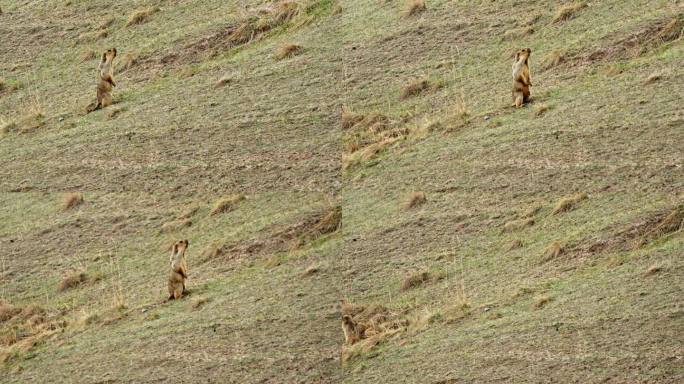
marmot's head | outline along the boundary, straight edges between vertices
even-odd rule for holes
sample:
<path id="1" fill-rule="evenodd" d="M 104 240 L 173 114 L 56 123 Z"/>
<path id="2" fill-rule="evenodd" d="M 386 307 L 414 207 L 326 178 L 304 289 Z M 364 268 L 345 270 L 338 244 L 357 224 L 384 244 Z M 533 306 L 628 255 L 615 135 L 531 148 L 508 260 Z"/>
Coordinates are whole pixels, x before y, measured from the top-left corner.
<path id="1" fill-rule="evenodd" d="M 353 328 L 354 323 L 352 317 L 348 315 L 343 315 L 342 317 L 342 321 L 344 325 L 348 326 Z"/>
<path id="2" fill-rule="evenodd" d="M 117 53 L 117 52 L 116 48 L 111 48 L 109 49 L 103 53 L 102 57 L 102 61 L 105 62 L 109 61 L 110 62 L 116 57 Z"/>
<path id="3" fill-rule="evenodd" d="M 516 53 L 516 61 L 520 60 L 521 58 L 527 61 L 531 53 L 531 49 L 529 48 L 526 48 L 522 49 Z"/>
<path id="4" fill-rule="evenodd" d="M 173 254 L 175 255 L 180 254 L 184 254 L 189 244 L 188 240 L 180 240 L 176 242 L 175 242 L 173 246 Z"/>

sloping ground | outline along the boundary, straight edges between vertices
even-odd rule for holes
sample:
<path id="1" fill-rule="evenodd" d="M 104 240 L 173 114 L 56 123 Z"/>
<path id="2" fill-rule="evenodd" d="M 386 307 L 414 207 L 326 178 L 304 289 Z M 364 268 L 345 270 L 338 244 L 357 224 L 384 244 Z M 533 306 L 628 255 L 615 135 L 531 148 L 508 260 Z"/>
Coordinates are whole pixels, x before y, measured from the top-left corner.
<path id="1" fill-rule="evenodd" d="M 335 210 L 339 175 L 336 78 L 341 60 L 326 38 L 335 24 L 332 1 L 288 3 L 292 13 L 280 19 L 278 3 L 206 1 L 189 3 L 172 1 L 128 2 L 89 1 L 85 2 L 3 2 L 0 26 L 0 72 L 6 86 L 0 96 L 0 162 L 2 270 L 2 340 L 3 382 L 148 382 L 212 380 L 219 382 L 277 382 L 331 377 L 335 370 L 340 338 L 334 316 L 337 296 L 328 262 L 338 242 L 339 215 L 325 216 Z M 221 44 L 212 55 L 163 63 L 168 52 L 186 53 L 186 47 L 254 17 L 271 22 L 273 27 L 239 45 Z M 113 107 L 86 115 L 83 108 L 95 98 L 95 73 L 99 52 L 114 45 L 119 51 Z M 165 304 L 169 245 L 180 237 L 189 239 L 189 297 Z M 275 49 L 288 42 L 302 45 L 302 54 L 277 61 Z M 220 213 L 210 214 L 215 204 L 234 193 L 245 197 Z M 240 245 L 260 242 L 278 245 L 253 254 L 241 251 Z M 82 193 L 83 201 L 70 209 L 62 204 L 68 193 Z M 150 8 L 146 18 L 129 26 L 129 15 Z"/>
<path id="2" fill-rule="evenodd" d="M 667 1 L 592 1 L 554 20 L 562 3 L 534 1 L 431 1 L 408 17 L 403 2 L 309 1 L 290 14 L 288 2 L 70 1 L 55 3 L 7 1 L 0 6 L 0 63 L 0 230 L 2 287 L 0 347 L 5 382 L 405 382 L 428 383 L 487 382 L 632 382 L 675 383 L 683 381 L 682 344 L 684 137 L 681 5 Z M 93 98 L 97 52 L 115 45 L 120 52 L 114 107 L 86 115 L 82 111 Z M 190 296 L 165 304 L 168 247 L 178 238 L 189 238 Z M 516 48 L 532 48 L 533 103 L 520 111 L 510 108 L 510 61 Z M 348 313 L 368 327 L 361 342 L 344 347 L 339 312 Z M 296 55 L 279 60 L 275 52 L 287 43 L 301 46 Z M 214 215 L 216 203 L 232 200 Z"/>
<path id="3" fill-rule="evenodd" d="M 546 2 L 430 2 L 420 15 L 403 19 L 396 4 L 356 2 L 348 7 L 363 15 L 368 34 L 349 34 L 344 101 L 349 112 L 361 116 L 385 116 L 390 125 L 366 124 L 358 118 L 347 126 L 347 140 L 362 137 L 361 146 L 346 146 L 351 162 L 344 175 L 343 199 L 345 244 L 338 264 L 344 271 L 343 293 L 352 303 L 365 306 L 383 304 L 388 313 L 401 313 L 408 326 L 379 340 L 374 336 L 351 347 L 346 367 L 346 382 L 464 383 L 469 382 L 643 382 L 674 383 L 682 381 L 684 242 L 681 227 L 684 147 L 682 38 L 645 41 L 625 57 L 573 60 L 608 47 L 655 26 L 654 36 L 672 20 L 681 20 L 682 8 L 667 2 L 623 1 L 592 2 L 565 22 L 552 23 L 556 7 Z M 510 53 L 528 45 L 532 50 L 532 104 L 521 110 L 510 109 Z M 401 100 L 402 89 L 421 77 L 441 87 Z M 588 197 L 553 215 L 557 202 L 579 191 Z M 405 209 L 412 190 L 425 192 L 425 203 Z M 380 145 L 364 153 L 369 138 L 357 132 L 372 132 Z M 671 211 L 675 226 L 659 226 Z"/>

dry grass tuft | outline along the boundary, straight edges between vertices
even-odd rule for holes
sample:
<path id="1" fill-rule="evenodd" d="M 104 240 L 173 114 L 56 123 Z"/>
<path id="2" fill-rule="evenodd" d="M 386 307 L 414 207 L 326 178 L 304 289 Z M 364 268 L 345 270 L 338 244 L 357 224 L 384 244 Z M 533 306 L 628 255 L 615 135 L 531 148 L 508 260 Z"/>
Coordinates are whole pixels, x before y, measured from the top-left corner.
<path id="1" fill-rule="evenodd" d="M 64 276 L 62 280 L 59 285 L 59 290 L 64 291 L 78 286 L 87 282 L 88 280 L 88 275 L 84 272 L 74 272 L 74 273 Z"/>
<path id="2" fill-rule="evenodd" d="M 543 256 L 543 261 L 549 261 L 556 258 L 562 254 L 565 250 L 564 244 L 560 241 L 556 240 L 551 243 L 545 248 Z"/>
<path id="3" fill-rule="evenodd" d="M 407 200 L 403 204 L 403 210 L 409 210 L 416 207 L 420 206 L 426 202 L 426 196 L 424 192 L 420 191 L 414 191 L 409 194 Z"/>
<path id="4" fill-rule="evenodd" d="M 430 82 L 425 79 L 420 79 L 412 82 L 405 86 L 402 90 L 400 97 L 401 100 L 404 100 L 414 96 L 416 96 L 430 89 Z"/>
<path id="5" fill-rule="evenodd" d="M 199 210 L 200 206 L 196 204 L 194 204 L 189 206 L 180 213 L 177 217 L 179 219 L 188 219 L 195 215 Z"/>
<path id="6" fill-rule="evenodd" d="M 135 51 L 127 51 L 123 56 L 118 72 L 124 72 L 122 71 L 128 70 L 135 66 L 137 62 L 139 57 L 139 53 Z"/>
<path id="7" fill-rule="evenodd" d="M 652 73 L 652 74 L 648 76 L 644 82 L 646 84 L 651 84 L 661 80 L 663 76 L 662 75 L 661 73 Z"/>
<path id="8" fill-rule="evenodd" d="M 659 238 L 667 234 L 679 231 L 684 228 L 684 205 L 681 205 L 672 211 L 655 226 L 644 235 L 644 240 L 651 240 Z"/>
<path id="9" fill-rule="evenodd" d="M 588 195 L 585 193 L 575 193 L 575 194 L 567 196 L 558 201 L 552 213 L 553 215 L 569 211 L 575 208 L 578 203 L 588 198 Z"/>
<path id="10" fill-rule="evenodd" d="M 505 223 L 502 232 L 513 232 L 518 231 L 531 226 L 535 224 L 534 218 L 522 218 Z"/>
<path id="11" fill-rule="evenodd" d="M 114 107 L 108 109 L 105 114 L 107 120 L 112 120 L 117 117 L 116 116 L 125 111 L 125 108 L 121 107 Z"/>
<path id="12" fill-rule="evenodd" d="M 503 40 L 513 40 L 525 37 L 530 35 L 534 33 L 535 31 L 534 27 L 530 25 L 519 28 L 508 30 L 504 33 Z"/>
<path id="13" fill-rule="evenodd" d="M 130 26 L 140 24 L 147 22 L 152 15 L 157 12 L 161 9 L 158 7 L 146 7 L 148 8 L 137 9 L 130 15 L 126 26 Z"/>
<path id="14" fill-rule="evenodd" d="M 551 298 L 550 297 L 545 295 L 537 298 L 534 303 L 534 308 L 539 309 L 540 309 L 547 305 L 551 300 Z"/>
<path id="15" fill-rule="evenodd" d="M 109 16 L 102 20 L 102 22 L 98 25 L 98 29 L 105 29 L 112 25 L 116 19 L 112 16 Z"/>
<path id="16" fill-rule="evenodd" d="M 340 118 L 342 129 L 345 130 L 349 129 L 353 127 L 364 120 L 364 115 L 354 113 L 344 106 L 342 106 L 341 111 Z"/>
<path id="17" fill-rule="evenodd" d="M 542 62 L 542 68 L 547 69 L 547 70 L 557 66 L 563 63 L 565 59 L 563 52 L 559 50 L 554 50 L 545 56 Z"/>
<path id="18" fill-rule="evenodd" d="M 97 58 L 97 55 L 95 51 L 93 50 L 86 50 L 81 56 L 80 62 L 84 62 L 93 60 Z"/>
<path id="19" fill-rule="evenodd" d="M 212 259 L 217 258 L 223 255 L 224 253 L 224 245 L 220 243 L 213 243 L 203 250 L 202 255 L 205 259 Z"/>
<path id="20" fill-rule="evenodd" d="M 197 309 L 209 302 L 209 299 L 206 297 L 198 297 L 193 299 L 191 305 L 193 309 Z"/>
<path id="21" fill-rule="evenodd" d="M 234 78 L 230 75 L 226 75 L 222 77 L 214 84 L 215 88 L 218 88 L 223 87 L 233 82 L 234 80 Z"/>
<path id="22" fill-rule="evenodd" d="M 663 271 L 664 268 L 660 265 L 652 265 L 652 266 L 648 268 L 644 274 L 646 277 L 654 275 L 659 273 Z"/>
<path id="23" fill-rule="evenodd" d="M 161 231 L 166 233 L 178 231 L 188 227 L 192 226 L 192 221 L 188 219 L 178 219 L 180 220 L 175 220 L 164 223 L 161 228 Z"/>
<path id="24" fill-rule="evenodd" d="M 515 250 L 523 247 L 524 245 L 522 241 L 518 239 L 514 240 L 513 240 L 508 244 L 507 249 L 509 251 Z"/>
<path id="25" fill-rule="evenodd" d="M 405 5 L 404 16 L 409 17 L 416 15 L 425 11 L 426 9 L 425 0 L 407 0 Z"/>
<path id="26" fill-rule="evenodd" d="M 275 55 L 276 59 L 281 60 L 292 57 L 301 53 L 303 50 L 301 46 L 296 44 L 288 43 L 282 45 L 276 49 Z"/>
<path id="27" fill-rule="evenodd" d="M 61 206 L 62 204 L 62 210 L 65 211 L 74 208 L 84 202 L 84 198 L 82 193 L 72 192 L 74 193 L 68 193 L 63 196 Z"/>
<path id="28" fill-rule="evenodd" d="M 545 104 L 538 104 L 537 106 L 536 104 L 534 111 L 534 115 L 537 117 L 539 117 L 545 114 L 549 109 L 549 107 Z"/>
<path id="29" fill-rule="evenodd" d="M 401 287 L 401 291 L 406 291 L 423 285 L 427 283 L 437 282 L 445 277 L 444 273 L 431 272 L 423 270 L 408 275 L 402 282 Z"/>
<path id="30" fill-rule="evenodd" d="M 311 265 L 305 269 L 303 273 L 303 276 L 309 276 L 318 273 L 320 270 L 320 268 L 316 265 Z"/>
<path id="31" fill-rule="evenodd" d="M 107 37 L 109 32 L 105 29 L 101 29 L 94 31 L 81 33 L 78 37 L 78 41 L 82 43 L 86 42 L 90 42 L 102 39 Z"/>
<path id="32" fill-rule="evenodd" d="M 570 2 L 572 3 L 565 4 L 558 9 L 552 20 L 553 23 L 557 23 L 568 20 L 574 17 L 581 10 L 588 5 L 584 2 Z"/>
<path id="33" fill-rule="evenodd" d="M 210 213 L 210 216 L 215 216 L 215 215 L 232 211 L 237 204 L 241 201 L 245 199 L 245 196 L 241 194 L 234 194 L 222 198 L 218 200 L 213 208 Z"/>

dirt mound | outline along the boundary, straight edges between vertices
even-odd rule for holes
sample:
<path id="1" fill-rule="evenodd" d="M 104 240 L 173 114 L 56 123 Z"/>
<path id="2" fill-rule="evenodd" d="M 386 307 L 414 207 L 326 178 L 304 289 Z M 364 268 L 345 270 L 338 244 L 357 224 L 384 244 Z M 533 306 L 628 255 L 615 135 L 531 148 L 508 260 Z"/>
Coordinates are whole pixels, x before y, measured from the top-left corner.
<path id="1" fill-rule="evenodd" d="M 271 254 L 300 248 L 307 244 L 312 242 L 324 235 L 337 231 L 341 225 L 342 213 L 341 206 L 336 206 L 311 214 L 296 223 L 284 228 L 276 229 L 272 229 L 263 235 L 244 243 L 227 246 L 225 250 L 220 252 L 222 254 L 228 254 L 232 257 L 243 255 Z"/>
<path id="2" fill-rule="evenodd" d="M 631 224 L 625 228 L 620 229 L 606 235 L 602 235 L 581 241 L 579 245 L 572 248 L 571 252 L 592 255 L 607 252 L 629 251 L 649 243 L 668 234 L 681 230 L 684 226 L 684 204 L 682 204 L 672 210 L 660 211 Z"/>
<path id="3" fill-rule="evenodd" d="M 379 305 L 362 306 L 352 304 L 345 300 L 341 300 L 341 316 L 350 316 L 359 334 L 359 340 L 350 345 L 343 346 L 341 358 L 343 362 L 364 354 L 368 353 L 372 348 L 396 334 L 408 328 L 409 322 L 406 317 L 406 313 L 391 310 L 385 306 Z"/>
<path id="4" fill-rule="evenodd" d="M 684 14 L 679 14 L 675 17 L 662 19 L 652 23 L 640 30 L 625 37 L 610 42 L 586 56 L 585 60 L 591 63 L 599 61 L 609 61 L 626 59 L 640 56 L 664 44 L 681 38 L 684 34 Z"/>

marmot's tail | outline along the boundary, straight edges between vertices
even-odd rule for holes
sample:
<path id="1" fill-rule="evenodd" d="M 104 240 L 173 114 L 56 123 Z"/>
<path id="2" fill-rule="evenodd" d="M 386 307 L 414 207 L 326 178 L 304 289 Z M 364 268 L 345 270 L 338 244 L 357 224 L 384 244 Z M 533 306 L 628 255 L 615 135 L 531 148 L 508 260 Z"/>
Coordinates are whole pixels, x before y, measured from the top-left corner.
<path id="1" fill-rule="evenodd" d="M 101 104 L 99 102 L 96 102 L 92 103 L 86 107 L 86 112 L 89 113 L 101 108 Z"/>

